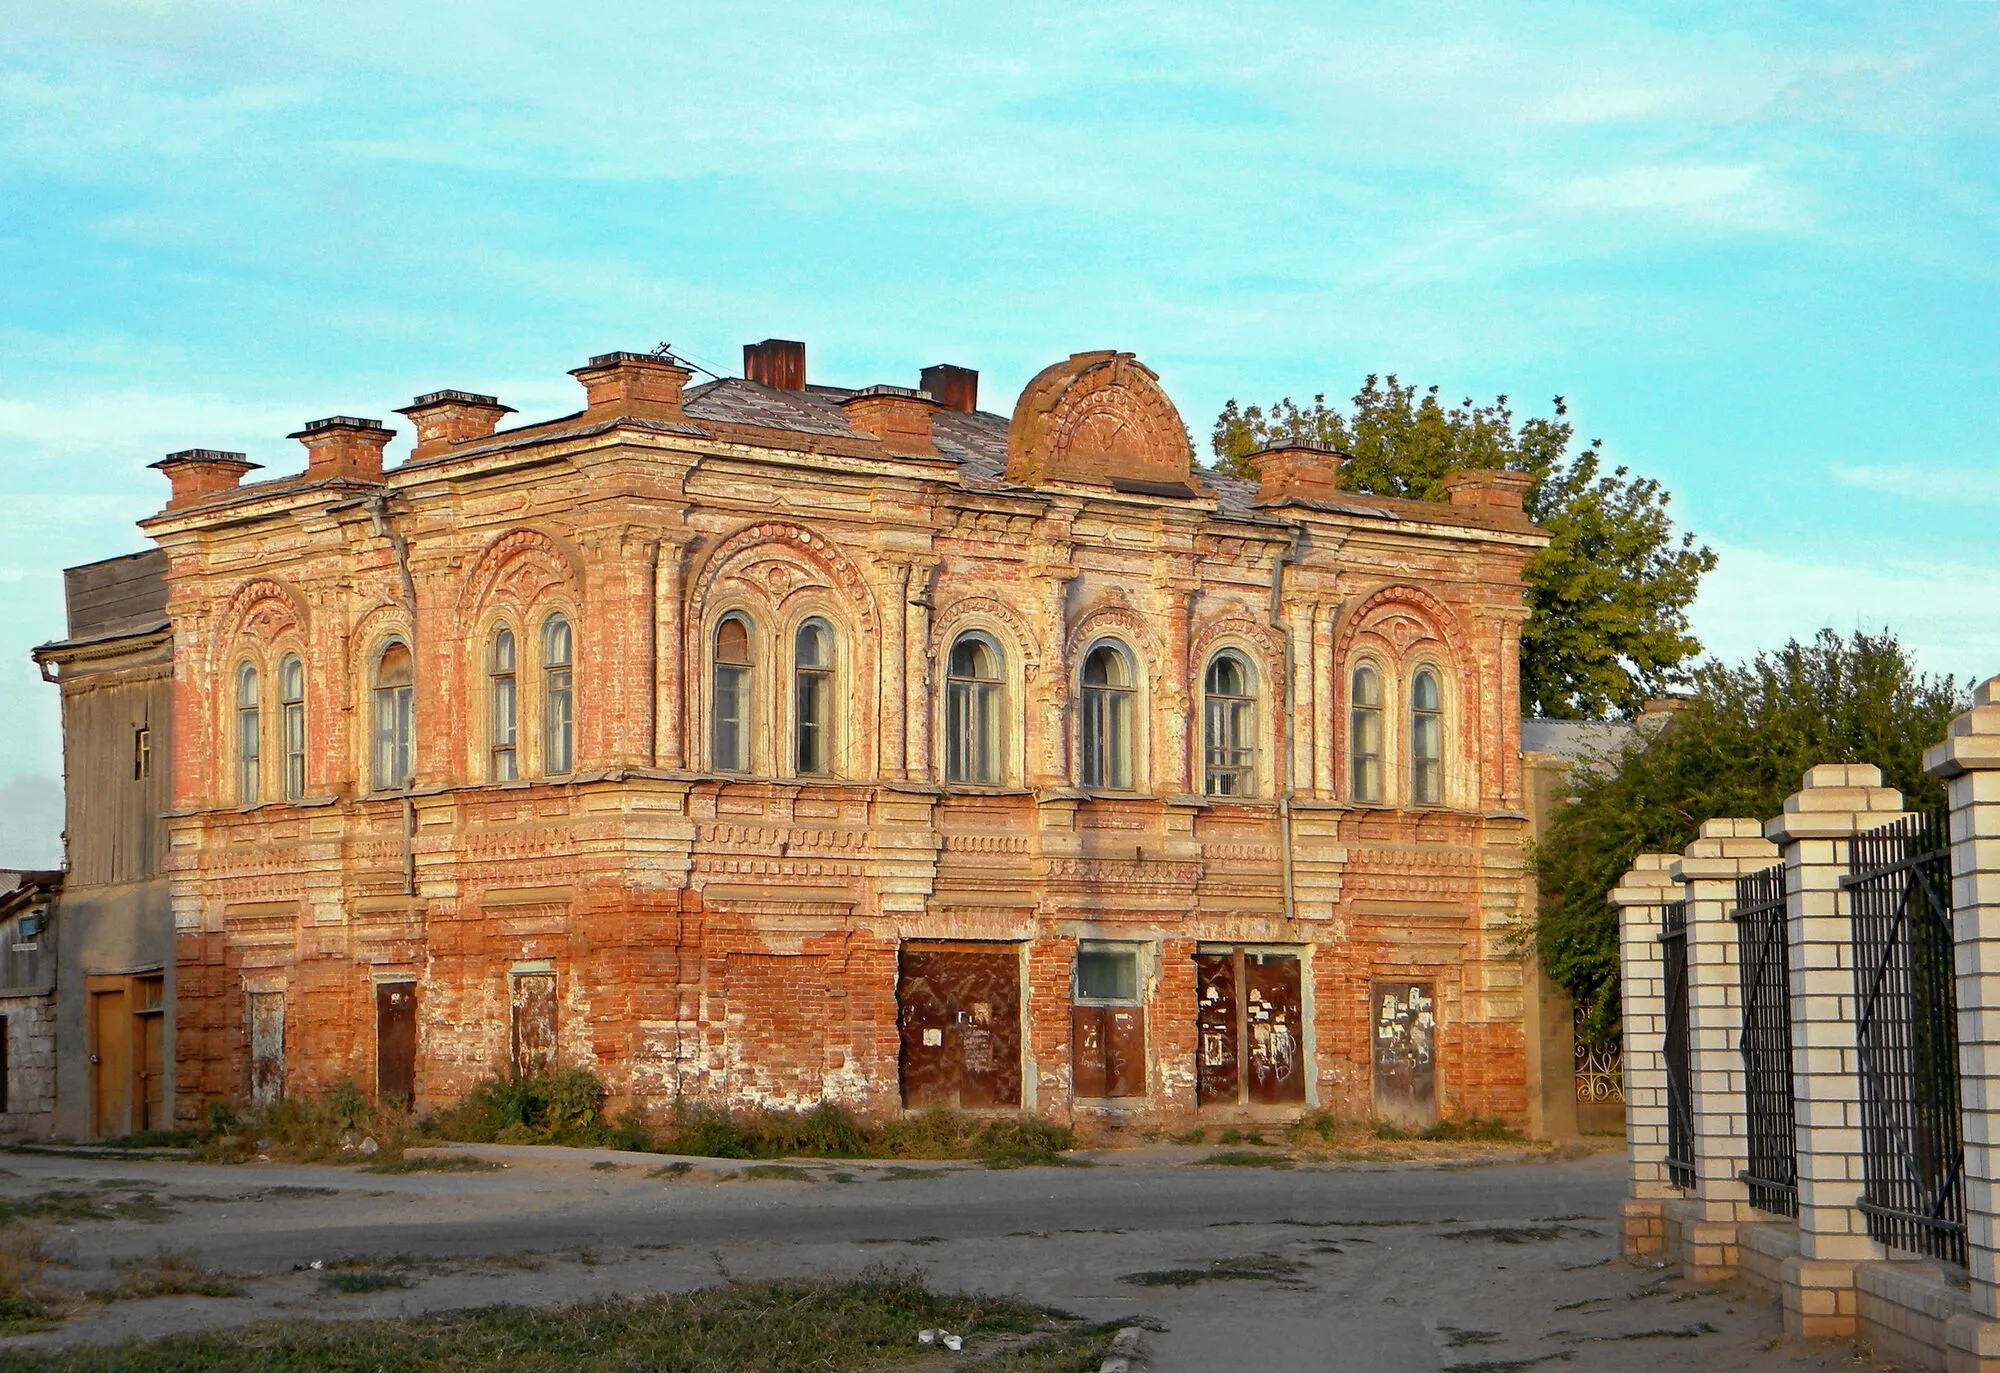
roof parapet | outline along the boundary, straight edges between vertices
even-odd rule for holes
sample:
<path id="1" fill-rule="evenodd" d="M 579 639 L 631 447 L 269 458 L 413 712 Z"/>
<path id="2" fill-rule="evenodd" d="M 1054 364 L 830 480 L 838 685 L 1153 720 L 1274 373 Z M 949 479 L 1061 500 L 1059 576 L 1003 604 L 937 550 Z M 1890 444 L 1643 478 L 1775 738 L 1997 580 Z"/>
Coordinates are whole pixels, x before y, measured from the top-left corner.
<path id="1" fill-rule="evenodd" d="M 628 418 L 684 422 L 683 391 L 693 372 L 672 361 L 656 355 L 620 351 L 594 356 L 587 364 L 570 372 L 586 389 L 587 414 L 593 419 Z"/>
<path id="2" fill-rule="evenodd" d="M 858 431 L 876 437 L 890 452 L 935 458 L 941 455 L 934 442 L 932 424 L 941 405 L 927 392 L 886 385 L 876 385 L 861 389 L 842 399 L 839 404 L 851 427 Z"/>
<path id="3" fill-rule="evenodd" d="M 412 460 L 424 459 L 449 450 L 453 445 L 487 437 L 494 433 L 502 416 L 517 412 L 490 395 L 446 389 L 419 396 L 396 412 L 409 418 L 416 430 L 416 443 L 411 455 Z"/>
<path id="4" fill-rule="evenodd" d="M 262 467 L 239 452 L 197 448 L 170 453 L 150 466 L 166 475 L 172 485 L 167 509 L 176 509 L 221 492 L 237 489 L 244 474 Z"/>
<path id="5" fill-rule="evenodd" d="M 383 452 L 395 433 L 379 420 L 339 415 L 306 422 L 302 429 L 287 436 L 301 442 L 308 451 L 307 479 L 346 478 L 379 482 L 383 473 Z"/>

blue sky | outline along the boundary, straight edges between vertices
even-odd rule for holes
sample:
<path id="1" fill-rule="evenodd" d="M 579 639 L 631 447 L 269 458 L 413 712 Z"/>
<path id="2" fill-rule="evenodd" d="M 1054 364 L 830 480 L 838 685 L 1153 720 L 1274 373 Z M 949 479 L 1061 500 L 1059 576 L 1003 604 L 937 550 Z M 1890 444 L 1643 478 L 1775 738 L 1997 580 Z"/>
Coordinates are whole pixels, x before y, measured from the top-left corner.
<path id="1" fill-rule="evenodd" d="M 439 386 L 493 391 L 531 417 L 574 408 L 568 369 L 595 352 L 669 342 L 723 371 L 765 335 L 805 338 L 815 379 L 909 384 L 935 360 L 979 368 L 986 408 L 1001 409 L 1044 363 L 1085 347 L 1127 347 L 1158 370 L 1199 438 L 1226 397 L 1347 396 L 1373 370 L 1538 410 L 1563 393 L 1584 435 L 1673 490 L 1680 518 L 1723 555 L 1695 612 L 1709 647 L 1731 659 L 1816 629 L 1893 626 L 1932 669 L 1979 677 L 2000 671 L 2000 478 L 1989 398 L 2000 375 L 2000 4 L 1901 5 L 956 5 L 276 3 L 271 0 L 0 0 L 0 821 L 0 861 L 53 862 L 59 817 L 56 705 L 26 651 L 62 631 L 59 567 L 132 550 L 165 485 L 145 464 L 182 446 L 239 448 L 279 473 L 302 464 L 284 433 L 330 412 L 380 416 Z"/>

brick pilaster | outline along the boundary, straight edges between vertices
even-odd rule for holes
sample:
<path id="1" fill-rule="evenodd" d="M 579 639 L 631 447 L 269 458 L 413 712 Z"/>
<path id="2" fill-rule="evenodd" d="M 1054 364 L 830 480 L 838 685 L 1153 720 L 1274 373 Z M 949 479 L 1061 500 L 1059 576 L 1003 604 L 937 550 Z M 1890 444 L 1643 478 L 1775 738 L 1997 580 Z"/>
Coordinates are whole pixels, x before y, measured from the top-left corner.
<path id="1" fill-rule="evenodd" d="M 1976 688 L 1971 709 L 1954 720 L 1946 740 L 1925 753 L 1926 770 L 1947 781 L 1950 811 L 1967 1230 L 1967 1263 L 1971 1278 L 1971 1312 L 1953 1317 L 1947 1326 L 1948 1368 L 1954 1373 L 2000 1371 L 2000 1229 L 2000 677 Z"/>
<path id="2" fill-rule="evenodd" d="M 1664 906 L 1681 898 L 1681 886 L 1670 874 L 1673 855 L 1641 853 L 1609 896 L 1618 909 L 1621 967 L 1622 1056 L 1629 1180 L 1628 1196 L 1621 1212 L 1621 1251 L 1628 1256 L 1650 1255 L 1664 1248 L 1662 1201 L 1680 1194 L 1667 1182 L 1668 1112 L 1664 1038 L 1666 1007 L 1664 957 L 1659 943 Z"/>

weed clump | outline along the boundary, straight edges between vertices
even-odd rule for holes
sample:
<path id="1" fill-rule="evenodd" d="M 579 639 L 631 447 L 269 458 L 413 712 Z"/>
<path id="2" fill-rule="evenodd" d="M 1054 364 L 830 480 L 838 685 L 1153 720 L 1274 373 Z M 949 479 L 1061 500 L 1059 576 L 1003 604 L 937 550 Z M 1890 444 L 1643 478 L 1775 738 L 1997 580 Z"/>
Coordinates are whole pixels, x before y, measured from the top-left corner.
<path id="1" fill-rule="evenodd" d="M 1074 1147 L 1074 1134 L 1068 1127 L 1025 1117 L 983 1121 L 944 1109 L 864 1124 L 836 1105 L 827 1102 L 802 1113 L 768 1112 L 732 1115 L 705 1106 L 687 1111 L 656 1137 L 663 1152 L 732 1159 L 805 1157 L 928 1160 L 978 1160 L 993 1168 L 1062 1165 L 1071 1161 L 1061 1156 Z"/>

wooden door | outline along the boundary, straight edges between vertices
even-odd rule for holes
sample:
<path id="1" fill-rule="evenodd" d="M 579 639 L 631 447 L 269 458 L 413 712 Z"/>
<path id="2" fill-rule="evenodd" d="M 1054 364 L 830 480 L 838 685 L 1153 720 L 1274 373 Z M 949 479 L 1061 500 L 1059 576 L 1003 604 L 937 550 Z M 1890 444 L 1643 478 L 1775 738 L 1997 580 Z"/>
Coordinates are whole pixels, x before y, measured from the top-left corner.
<path id="1" fill-rule="evenodd" d="M 414 982 L 385 982 L 377 985 L 378 1055 L 378 1103 L 408 1108 L 414 1097 L 417 1026 L 416 986 Z"/>
<path id="2" fill-rule="evenodd" d="M 906 1107 L 943 1106 L 967 1108 L 1018 1107 L 1021 1103 L 1020 957 L 1014 944 L 947 942 L 905 943 L 899 954 L 898 1013 L 900 1035 L 902 1096 Z"/>
<path id="3" fill-rule="evenodd" d="M 1238 1053 L 1240 1029 L 1238 1015 L 1237 958 L 1234 952 L 1205 952 L 1196 954 L 1197 1036 L 1197 1104 L 1235 1105 L 1239 1103 L 1241 1088 Z"/>
<path id="4" fill-rule="evenodd" d="M 1435 1002 L 1432 982 L 1399 980 L 1376 984 L 1372 1000 L 1373 1018 L 1374 1101 L 1377 1116 L 1408 1128 L 1423 1128 L 1437 1121 L 1435 1067 Z"/>
<path id="5" fill-rule="evenodd" d="M 261 992 L 248 994 L 250 1061 L 250 1098 L 253 1105 L 268 1106 L 283 1098 L 284 1092 L 285 1068 L 284 1053 L 285 999 L 282 992 Z"/>
<path id="6" fill-rule="evenodd" d="M 93 1097 L 93 1131 L 99 1137 L 120 1136 L 131 1132 L 133 1065 L 131 1034 L 132 1022 L 126 988 L 122 985 L 91 990 L 89 1000 L 90 1059 Z"/>
<path id="7" fill-rule="evenodd" d="M 513 976 L 511 991 L 511 1026 L 512 1064 L 516 1076 L 529 1076 L 546 1070 L 554 1061 L 556 1050 L 556 989 L 554 973 L 526 973 Z"/>
<path id="8" fill-rule="evenodd" d="M 1305 1099 L 1305 1048 L 1303 1040 L 1300 958 L 1295 954 L 1247 952 L 1242 956 L 1246 988 L 1244 1000 L 1245 1054 L 1248 1069 L 1247 1096 L 1251 1103 L 1273 1105 L 1302 1103 Z"/>

